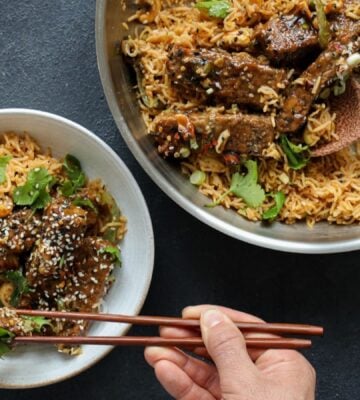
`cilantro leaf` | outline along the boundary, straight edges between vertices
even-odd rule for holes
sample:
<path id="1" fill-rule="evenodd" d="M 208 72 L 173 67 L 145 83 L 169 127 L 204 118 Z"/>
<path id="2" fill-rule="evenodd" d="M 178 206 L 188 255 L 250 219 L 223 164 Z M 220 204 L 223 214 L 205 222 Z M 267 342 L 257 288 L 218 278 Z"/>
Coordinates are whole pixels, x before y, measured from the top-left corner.
<path id="1" fill-rule="evenodd" d="M 84 186 L 86 182 L 86 176 L 82 170 L 80 161 L 75 157 L 69 154 L 64 158 L 63 168 L 65 171 L 68 178 L 61 187 L 61 191 L 64 196 L 70 196 L 76 192 L 80 188 Z"/>
<path id="2" fill-rule="evenodd" d="M 96 207 L 92 201 L 90 199 L 77 197 L 73 202 L 73 204 L 79 207 L 86 207 L 91 208 L 97 215 L 98 211 Z"/>
<path id="3" fill-rule="evenodd" d="M 293 143 L 288 139 L 286 135 L 281 135 L 280 140 L 280 144 L 283 150 L 287 157 L 288 161 L 290 167 L 295 170 L 299 170 L 305 167 L 309 161 L 309 157 L 302 154 L 307 151 L 309 147 L 301 145 L 297 145 Z"/>
<path id="4" fill-rule="evenodd" d="M 260 206 L 264 202 L 265 198 L 265 192 L 257 182 L 258 180 L 258 176 L 257 165 L 256 161 L 249 160 L 245 162 L 248 173 L 244 176 L 239 173 L 235 173 L 232 178 L 230 189 L 232 193 L 239 197 L 243 199 L 247 205 L 254 208 Z"/>
<path id="5" fill-rule="evenodd" d="M 79 160 L 75 157 L 73 155 L 67 154 L 65 158 L 63 163 L 63 167 L 65 170 L 69 179 L 74 180 L 76 180 L 81 172 L 82 172 L 81 164 Z"/>
<path id="6" fill-rule="evenodd" d="M 113 256 L 113 261 L 120 264 L 118 265 L 121 265 L 121 253 L 120 249 L 116 246 L 108 246 L 100 250 L 100 253 L 107 253 Z"/>
<path id="7" fill-rule="evenodd" d="M 14 203 L 19 206 L 24 206 L 31 205 L 35 202 L 39 195 L 39 191 L 34 189 L 34 188 L 31 184 L 27 182 L 22 186 L 17 187 L 14 192 L 13 197 Z"/>
<path id="8" fill-rule="evenodd" d="M 285 202 L 286 198 L 285 194 L 284 193 L 280 191 L 275 194 L 276 195 L 270 195 L 274 198 L 275 202 L 275 205 L 263 213 L 262 218 L 264 220 L 268 220 L 272 221 L 273 220 L 277 217 L 281 210 Z"/>
<path id="9" fill-rule="evenodd" d="M 34 316 L 35 317 L 27 316 L 22 316 L 23 319 L 26 327 L 33 332 L 37 333 L 41 333 L 43 327 L 46 326 L 50 326 L 52 329 L 52 325 L 50 320 L 45 318 L 46 317 Z"/>
<path id="10" fill-rule="evenodd" d="M 27 182 L 33 186 L 37 189 L 43 188 L 45 187 L 52 182 L 54 178 L 53 178 L 45 168 L 35 168 L 29 172 L 27 179 Z"/>
<path id="11" fill-rule="evenodd" d="M 195 5 L 196 8 L 207 11 L 208 15 L 212 17 L 223 19 L 230 13 L 231 5 L 231 3 L 227 0 L 208 0 L 204 1 L 198 1 Z"/>
<path id="12" fill-rule="evenodd" d="M 32 208 L 36 210 L 37 209 L 42 209 L 46 207 L 51 201 L 51 197 L 49 193 L 44 189 L 42 189 L 39 193 L 38 197 L 36 199 L 32 205 Z"/>
<path id="13" fill-rule="evenodd" d="M 8 330 L 4 328 L 0 327 L 0 339 L 8 339 L 14 337 L 14 334 Z"/>
<path id="14" fill-rule="evenodd" d="M 250 160 L 245 162 L 245 166 L 249 172 L 245 175 L 238 173 L 233 174 L 230 189 L 225 193 L 215 202 L 206 207 L 213 207 L 219 205 L 224 198 L 229 194 L 232 193 L 236 196 L 243 199 L 246 204 L 250 207 L 255 208 L 259 206 L 264 202 L 265 198 L 265 192 L 261 186 L 257 183 L 258 179 L 258 174 L 257 165 L 256 161 Z"/>
<path id="15" fill-rule="evenodd" d="M 61 191 L 64 196 L 68 197 L 75 193 L 75 189 L 74 186 L 71 181 L 68 180 L 64 182 L 61 187 Z"/>
<path id="16" fill-rule="evenodd" d="M 14 334 L 6 329 L 0 327 L 0 358 L 2 358 L 2 356 L 11 351 L 11 345 L 12 339 L 14 336 Z"/>
<path id="17" fill-rule="evenodd" d="M 2 339 L 0 339 L 0 358 L 4 357 L 3 356 L 11 351 L 11 347 L 7 344 L 2 341 Z"/>
<path id="18" fill-rule="evenodd" d="M 44 168 L 35 168 L 29 172 L 26 183 L 22 186 L 16 188 L 13 195 L 13 199 L 15 204 L 21 206 L 32 206 L 33 209 L 38 209 L 45 208 L 51 201 L 51 197 L 48 192 L 55 183 L 56 181 L 54 177 Z"/>
<path id="19" fill-rule="evenodd" d="M 11 296 L 10 301 L 11 306 L 16 307 L 18 306 L 22 294 L 30 292 L 29 291 L 29 289 L 28 284 L 26 279 L 20 271 L 9 271 L 5 273 L 5 278 L 13 284 L 14 288 L 13 292 Z"/>
<path id="20" fill-rule="evenodd" d="M 3 184 L 6 180 L 6 170 L 8 163 L 11 159 L 13 157 L 9 156 L 4 156 L 0 157 L 0 184 Z"/>

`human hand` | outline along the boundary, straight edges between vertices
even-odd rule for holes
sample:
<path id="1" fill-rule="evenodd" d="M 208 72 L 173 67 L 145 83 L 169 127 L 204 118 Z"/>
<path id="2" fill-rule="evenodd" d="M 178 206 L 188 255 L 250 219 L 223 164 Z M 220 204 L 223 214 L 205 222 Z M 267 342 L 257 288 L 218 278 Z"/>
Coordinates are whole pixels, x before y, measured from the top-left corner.
<path id="1" fill-rule="evenodd" d="M 214 365 L 207 363 L 174 348 L 148 347 L 145 351 L 145 357 L 148 363 L 154 368 L 157 378 L 168 393 L 178 400 L 314 400 L 316 375 L 312 366 L 299 352 L 291 350 L 252 350 L 246 348 L 244 337 L 237 327 L 233 324 L 232 320 L 247 322 L 264 322 L 258 318 L 248 314 L 218 306 L 202 305 L 183 309 L 183 318 L 201 319 L 201 333 L 208 353 L 213 361 Z M 175 338 L 196 336 L 196 332 L 180 328 L 162 327 L 160 331 L 161 336 Z M 245 334 L 245 337 L 265 337 L 271 335 L 257 334 Z M 204 349 L 197 349 L 196 353 L 204 355 Z"/>

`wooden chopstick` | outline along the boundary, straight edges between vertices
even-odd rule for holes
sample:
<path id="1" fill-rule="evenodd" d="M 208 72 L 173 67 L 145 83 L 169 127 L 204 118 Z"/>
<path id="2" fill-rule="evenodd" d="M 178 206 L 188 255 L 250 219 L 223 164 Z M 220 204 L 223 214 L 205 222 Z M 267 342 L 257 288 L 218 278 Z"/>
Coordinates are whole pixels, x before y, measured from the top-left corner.
<path id="1" fill-rule="evenodd" d="M 201 338 L 181 338 L 175 339 L 171 338 L 151 337 L 129 337 L 125 336 L 121 337 L 74 337 L 52 336 L 24 336 L 26 337 L 17 336 L 12 340 L 18 344 L 32 344 L 36 343 L 45 344 L 57 344 L 80 345 L 88 344 L 89 345 L 133 346 L 173 346 L 186 348 L 205 347 Z M 310 340 L 289 338 L 247 338 L 246 342 L 247 348 L 266 349 L 299 349 L 311 347 L 312 343 Z"/>
<path id="2" fill-rule="evenodd" d="M 200 328 L 200 320 L 187 319 L 171 317 L 149 316 L 132 316 L 113 314 L 100 314 L 94 313 L 72 312 L 33 310 L 16 310 L 19 315 L 30 316 L 43 316 L 49 318 L 54 318 L 78 320 L 85 320 L 109 322 L 123 323 L 127 323 L 135 325 L 144 325 L 148 326 L 152 325 L 167 326 L 190 328 Z M 323 328 L 319 326 L 282 323 L 260 323 L 240 322 L 234 321 L 238 328 L 245 332 L 269 333 L 274 334 L 294 334 L 307 335 L 322 336 L 324 332 Z"/>

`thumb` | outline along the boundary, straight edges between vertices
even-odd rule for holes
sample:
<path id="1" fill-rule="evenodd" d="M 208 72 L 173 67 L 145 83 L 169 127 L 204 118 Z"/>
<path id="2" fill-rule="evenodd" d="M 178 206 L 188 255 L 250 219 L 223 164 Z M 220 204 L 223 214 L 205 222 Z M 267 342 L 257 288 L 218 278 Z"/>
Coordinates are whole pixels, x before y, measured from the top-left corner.
<path id="1" fill-rule="evenodd" d="M 201 314 L 201 330 L 203 339 L 208 352 L 216 365 L 223 389 L 230 392 L 241 385 L 245 392 L 245 387 L 251 385 L 255 379 L 257 370 L 250 358 L 248 354 L 244 337 L 240 331 L 232 321 L 226 315 L 215 309 L 210 309 Z"/>

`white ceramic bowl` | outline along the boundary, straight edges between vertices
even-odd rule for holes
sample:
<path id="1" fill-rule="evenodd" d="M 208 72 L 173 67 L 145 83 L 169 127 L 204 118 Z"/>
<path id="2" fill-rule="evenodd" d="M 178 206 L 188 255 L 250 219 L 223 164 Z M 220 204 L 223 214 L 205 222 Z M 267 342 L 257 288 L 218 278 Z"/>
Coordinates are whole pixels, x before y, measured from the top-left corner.
<path id="1" fill-rule="evenodd" d="M 0 132 L 13 131 L 20 133 L 25 131 L 30 133 L 43 148 L 51 147 L 54 156 L 61 157 L 69 153 L 75 155 L 81 162 L 84 170 L 89 178 L 101 178 L 128 220 L 128 232 L 121 246 L 123 263 L 122 268 L 116 270 L 116 281 L 105 298 L 108 312 L 135 315 L 140 311 L 148 291 L 152 275 L 154 254 L 154 241 L 151 221 L 145 201 L 135 180 L 126 166 L 111 148 L 92 133 L 76 123 L 55 115 L 38 111 L 22 109 L 0 109 Z M 83 354 L 77 357 L 71 357 L 58 353 L 53 346 L 22 346 L 0 361 L 0 388 L 20 388 L 42 386 L 63 380 L 81 372 L 97 362 L 112 349 L 108 346 L 83 346 Z M 122 324 L 103 323 L 92 325 L 89 335 L 109 336 L 125 334 L 129 327 Z"/>

